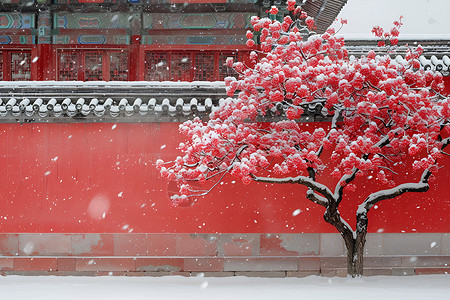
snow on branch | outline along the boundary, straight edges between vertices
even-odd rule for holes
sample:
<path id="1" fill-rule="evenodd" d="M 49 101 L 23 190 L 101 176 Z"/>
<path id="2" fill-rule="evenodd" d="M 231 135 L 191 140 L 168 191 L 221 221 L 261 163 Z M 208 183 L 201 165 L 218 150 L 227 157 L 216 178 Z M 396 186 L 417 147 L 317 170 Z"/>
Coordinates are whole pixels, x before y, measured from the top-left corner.
<path id="1" fill-rule="evenodd" d="M 447 138 L 442 140 L 442 146 L 441 148 L 442 150 L 450 144 L 450 137 Z"/>
<path id="2" fill-rule="evenodd" d="M 328 201 L 326 198 L 319 195 L 315 193 L 312 189 L 308 189 L 307 193 L 306 194 L 307 199 L 311 200 L 311 201 L 325 207 L 329 206 L 328 205 Z"/>
<path id="3" fill-rule="evenodd" d="M 339 182 L 337 184 L 335 188 L 334 197 L 332 198 L 336 199 L 336 204 L 339 205 L 342 200 L 343 192 L 343 191 L 345 187 L 346 186 L 355 179 L 356 175 L 359 170 L 357 168 L 353 168 L 352 172 L 349 174 L 347 174 L 343 175 Z"/>
<path id="4" fill-rule="evenodd" d="M 429 189 L 429 185 L 428 181 L 430 176 L 432 175 L 431 171 L 427 169 L 423 173 L 419 182 L 415 183 L 408 183 L 402 184 L 390 189 L 380 191 L 373 193 L 367 197 L 363 203 L 358 206 L 357 214 L 363 214 L 368 212 L 372 206 L 383 200 L 395 198 L 405 193 L 410 192 L 425 192 Z"/>
<path id="5" fill-rule="evenodd" d="M 323 202 L 328 199 L 333 199 L 333 195 L 329 189 L 324 185 L 314 181 L 311 178 L 303 176 L 291 177 L 278 178 L 264 177 L 259 177 L 252 174 L 252 179 L 257 182 L 274 183 L 280 184 L 281 183 L 296 183 L 301 184 L 305 186 L 318 193 L 322 194 L 326 198 L 317 198 L 319 202 Z"/>

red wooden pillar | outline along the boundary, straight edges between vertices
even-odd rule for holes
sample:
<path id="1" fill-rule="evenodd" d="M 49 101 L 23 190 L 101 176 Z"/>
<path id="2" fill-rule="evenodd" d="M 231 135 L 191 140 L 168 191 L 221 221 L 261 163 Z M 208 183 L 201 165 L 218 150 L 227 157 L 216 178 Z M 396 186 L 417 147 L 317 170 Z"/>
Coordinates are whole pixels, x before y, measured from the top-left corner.
<path id="1" fill-rule="evenodd" d="M 135 81 L 144 80 L 143 76 L 143 72 L 140 72 L 139 68 L 140 62 L 140 48 L 141 36 L 139 35 L 132 35 L 131 38 L 130 52 L 129 75 L 129 81 Z"/>
<path id="2" fill-rule="evenodd" d="M 32 45 L 31 46 L 31 80 L 43 80 L 39 78 L 41 77 L 41 73 L 40 62 L 38 62 L 39 55 L 38 50 L 38 45 L 34 44 Z"/>
<path id="3" fill-rule="evenodd" d="M 38 31 L 37 44 L 32 49 L 31 57 L 32 65 L 32 73 L 31 80 L 53 80 L 55 79 L 54 75 L 55 71 L 53 68 L 52 57 L 52 50 L 51 21 L 51 17 L 50 10 L 41 10 L 38 15 Z"/>
<path id="4" fill-rule="evenodd" d="M 55 72 L 53 68 L 52 57 L 52 44 L 38 44 L 32 46 L 31 53 L 31 79 L 34 80 L 44 81 L 47 80 L 55 80 L 54 76 Z"/>

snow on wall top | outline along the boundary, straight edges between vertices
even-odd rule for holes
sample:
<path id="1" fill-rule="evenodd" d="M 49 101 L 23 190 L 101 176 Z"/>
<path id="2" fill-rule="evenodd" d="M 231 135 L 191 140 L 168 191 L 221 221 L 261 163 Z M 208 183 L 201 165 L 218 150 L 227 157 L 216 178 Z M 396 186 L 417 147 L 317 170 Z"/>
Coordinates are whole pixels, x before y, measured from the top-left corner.
<path id="1" fill-rule="evenodd" d="M 197 116 L 203 119 L 207 119 L 211 111 L 227 98 L 224 82 L 75 82 L 41 81 L 24 81 L 20 82 L 0 82 L 0 122 L 13 123 L 22 122 L 180 122 Z M 319 103 L 311 103 L 304 107 L 304 121 L 314 121 L 316 117 L 324 118 L 322 111 L 323 105 Z M 272 119 L 285 116 L 281 106 L 268 111 L 267 115 Z"/>
<path id="2" fill-rule="evenodd" d="M 19 122 L 181 122 L 197 116 L 205 120 L 209 117 L 209 113 L 223 101 L 227 98 L 224 82 L 219 81 L 215 82 L 198 81 L 192 82 L 154 82 L 146 81 L 124 82 L 113 82 L 93 81 L 89 82 L 73 81 L 2 81 L 0 85 L 0 122 L 6 123 Z M 450 76 L 450 57 L 446 55 L 432 56 L 420 56 L 420 63 L 424 69 L 441 72 L 445 76 Z M 305 113 L 299 121 L 322 121 L 327 118 L 327 114 L 321 102 L 315 102 L 303 107 Z M 349 46 L 350 59 L 367 52 L 371 45 Z M 264 120 L 274 120 L 285 115 L 281 104 L 268 112 Z M 404 59 L 400 56 L 396 56 L 396 62 Z"/>

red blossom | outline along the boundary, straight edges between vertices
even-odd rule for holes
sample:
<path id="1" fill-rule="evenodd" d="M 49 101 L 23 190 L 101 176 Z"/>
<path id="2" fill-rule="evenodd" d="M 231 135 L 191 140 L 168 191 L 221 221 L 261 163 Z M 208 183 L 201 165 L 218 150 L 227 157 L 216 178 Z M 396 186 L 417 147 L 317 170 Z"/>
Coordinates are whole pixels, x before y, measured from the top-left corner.
<path id="1" fill-rule="evenodd" d="M 249 39 L 246 44 L 248 48 L 249 47 L 250 48 L 254 48 L 255 46 L 255 42 L 253 40 Z"/>
<path id="2" fill-rule="evenodd" d="M 278 13 L 278 8 L 276 6 L 272 6 L 269 12 L 270 14 L 275 15 Z"/>
<path id="3" fill-rule="evenodd" d="M 315 25 L 314 19 L 310 18 L 312 17 L 307 17 L 305 21 L 305 22 L 310 29 L 311 29 L 314 27 L 314 23 Z"/>
<path id="4" fill-rule="evenodd" d="M 197 118 L 180 124 L 180 132 L 186 139 L 179 148 L 181 156 L 171 162 L 156 161 L 156 166 L 164 178 L 177 181 L 181 196 L 173 197 L 173 203 L 179 205 L 190 203 L 189 197 L 199 193 L 190 183 L 194 181 L 202 182 L 206 185 L 224 175 L 232 175 L 244 184 L 250 184 L 254 175 L 272 178 L 292 178 L 302 176 L 316 182 L 334 183 L 330 190 L 342 190 L 364 194 L 366 189 L 356 185 L 365 180 L 347 180 L 354 170 L 363 178 L 373 178 L 384 188 L 403 182 L 396 174 L 409 167 L 421 172 L 428 169 L 437 172 L 441 155 L 441 136 L 450 134 L 450 125 L 441 129 L 440 125 L 450 118 L 450 102 L 437 93 L 443 88 L 443 77 L 420 68 L 419 58 L 423 51 L 421 47 L 407 50 L 404 60 L 396 60 L 378 49 L 356 58 L 349 59 L 343 38 L 335 37 L 335 30 L 329 29 L 323 34 L 305 35 L 306 27 L 314 29 L 314 20 L 294 4 L 296 0 L 288 0 L 288 10 L 293 12 L 281 22 L 263 18 L 250 18 L 254 31 L 261 31 L 259 49 L 250 54 L 250 65 L 228 59 L 225 64 L 239 72 L 239 78 L 227 77 L 225 83 L 229 98 L 221 100 L 205 122 Z M 402 18 L 389 31 L 375 26 L 372 31 L 379 39 L 378 46 L 396 46 Z M 308 112 L 327 122 L 306 123 L 301 122 Z M 256 48 L 253 31 L 247 31 L 247 47 Z M 215 187 L 214 182 L 202 191 Z M 330 123 L 333 117 L 338 123 Z M 308 176 L 314 172 L 314 180 Z M 275 8 L 270 13 L 279 13 Z"/>

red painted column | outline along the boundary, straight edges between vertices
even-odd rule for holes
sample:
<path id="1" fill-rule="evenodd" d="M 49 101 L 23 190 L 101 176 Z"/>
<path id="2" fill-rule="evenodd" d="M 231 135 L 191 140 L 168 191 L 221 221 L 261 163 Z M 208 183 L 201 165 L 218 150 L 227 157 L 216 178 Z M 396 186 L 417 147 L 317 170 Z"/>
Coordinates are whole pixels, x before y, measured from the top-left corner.
<path id="1" fill-rule="evenodd" d="M 32 80 L 37 80 L 41 81 L 50 80 L 55 80 L 54 76 L 55 72 L 52 61 L 52 44 L 36 44 L 32 49 Z"/>
<path id="2" fill-rule="evenodd" d="M 51 15 L 49 10 L 44 10 L 39 12 L 38 17 L 38 28 L 37 45 L 33 46 L 34 52 L 32 49 L 32 80 L 54 80 L 54 72 L 51 53 L 52 49 L 51 22 Z"/>
<path id="3" fill-rule="evenodd" d="M 144 80 L 143 75 L 140 71 L 139 73 L 140 57 L 140 48 L 141 36 L 139 35 L 132 35 L 131 37 L 130 54 L 129 76 L 129 80 L 131 81 L 135 81 Z"/>
<path id="4" fill-rule="evenodd" d="M 128 68 L 129 72 L 128 80 L 133 81 L 144 80 L 143 76 L 143 72 L 140 71 L 140 65 L 144 62 L 140 59 L 141 29 L 141 18 L 139 14 L 134 14 L 131 20 L 131 32 L 130 51 L 129 56 L 130 54 L 129 64 Z"/>
<path id="5" fill-rule="evenodd" d="M 43 80 L 41 79 L 40 78 L 41 69 L 40 66 L 40 62 L 37 61 L 36 58 L 39 58 L 39 54 L 38 47 L 40 45 L 33 44 L 35 45 L 31 45 L 31 80 Z"/>

